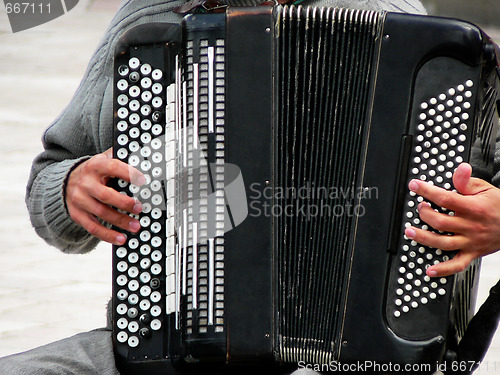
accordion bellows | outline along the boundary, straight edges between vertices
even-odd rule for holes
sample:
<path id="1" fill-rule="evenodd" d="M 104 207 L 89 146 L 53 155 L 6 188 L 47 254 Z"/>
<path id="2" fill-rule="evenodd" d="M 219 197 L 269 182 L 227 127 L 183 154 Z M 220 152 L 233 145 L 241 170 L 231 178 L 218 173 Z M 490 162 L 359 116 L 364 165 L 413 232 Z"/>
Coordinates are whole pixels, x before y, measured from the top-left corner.
<path id="1" fill-rule="evenodd" d="M 381 363 L 437 363 L 452 356 L 473 312 L 480 263 L 476 262 L 460 275 L 437 279 L 425 276 L 427 266 L 450 259 L 454 253 L 423 247 L 403 236 L 408 224 L 429 229 L 418 218 L 417 207 L 422 198 L 409 193 L 407 183 L 417 177 L 452 190 L 452 172 L 462 161 L 469 161 L 481 178 L 489 178 L 498 120 L 496 105 L 498 86 L 496 47 L 479 28 L 461 21 L 421 16 L 344 9 L 260 6 L 249 8 L 230 8 L 223 13 L 189 15 L 181 25 L 153 24 L 136 28 L 123 35 L 115 57 L 115 157 L 144 172 L 148 181 L 142 188 L 121 180 L 114 187 L 143 201 L 144 210 L 138 217 L 143 228 L 137 235 L 129 233 L 127 245 L 113 247 L 113 339 L 118 368 L 124 373 L 163 373 L 170 366 L 253 365 L 377 361 Z"/>

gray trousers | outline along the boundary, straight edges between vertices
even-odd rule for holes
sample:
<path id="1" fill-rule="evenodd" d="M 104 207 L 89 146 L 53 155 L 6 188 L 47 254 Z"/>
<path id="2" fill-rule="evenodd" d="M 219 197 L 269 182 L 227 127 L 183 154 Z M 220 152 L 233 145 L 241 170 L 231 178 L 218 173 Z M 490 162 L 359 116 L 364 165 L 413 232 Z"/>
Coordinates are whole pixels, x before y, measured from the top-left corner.
<path id="1" fill-rule="evenodd" d="M 21 353 L 0 358 L 0 375 L 120 375 L 116 368 L 112 346 L 111 331 L 107 329 L 99 329 L 80 334 Z M 312 375 L 318 373 L 308 370 L 297 370 L 292 375 Z"/>
<path id="2" fill-rule="evenodd" d="M 100 329 L 83 333 L 21 353 L 5 357 L 0 359 L 0 374 L 6 375 L 120 375 L 115 366 L 111 337 L 111 331 L 104 329 Z"/>

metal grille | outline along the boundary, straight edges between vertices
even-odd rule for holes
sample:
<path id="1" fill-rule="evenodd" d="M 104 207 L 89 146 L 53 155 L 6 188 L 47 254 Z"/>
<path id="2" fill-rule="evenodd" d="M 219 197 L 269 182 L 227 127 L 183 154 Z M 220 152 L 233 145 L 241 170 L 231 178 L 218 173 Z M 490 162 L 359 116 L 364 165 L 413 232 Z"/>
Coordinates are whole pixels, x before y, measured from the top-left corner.
<path id="1" fill-rule="evenodd" d="M 278 313 L 277 332 L 280 342 L 280 357 L 287 362 L 327 363 L 335 358 L 343 312 L 342 304 L 350 258 L 349 239 L 353 225 L 353 212 L 346 211 L 356 205 L 357 173 L 362 152 L 362 147 L 372 73 L 372 64 L 376 41 L 379 14 L 375 12 L 297 7 L 283 7 L 278 22 L 277 76 L 279 81 L 278 124 L 276 128 L 276 185 L 284 197 L 276 200 L 276 205 L 284 209 L 276 220 L 276 242 L 278 265 Z M 343 192 L 339 197 L 335 192 Z"/>
<path id="2" fill-rule="evenodd" d="M 481 153 L 485 162 L 487 162 L 493 158 L 494 149 L 491 145 L 495 145 L 496 132 L 498 128 L 497 125 L 491 125 L 494 124 L 498 124 L 498 114 L 497 103 L 498 93 L 496 88 L 490 82 L 486 81 L 484 84 L 483 91 L 484 98 L 482 98 L 483 105 L 480 112 L 482 117 L 480 122 L 478 131 L 481 142 Z"/>

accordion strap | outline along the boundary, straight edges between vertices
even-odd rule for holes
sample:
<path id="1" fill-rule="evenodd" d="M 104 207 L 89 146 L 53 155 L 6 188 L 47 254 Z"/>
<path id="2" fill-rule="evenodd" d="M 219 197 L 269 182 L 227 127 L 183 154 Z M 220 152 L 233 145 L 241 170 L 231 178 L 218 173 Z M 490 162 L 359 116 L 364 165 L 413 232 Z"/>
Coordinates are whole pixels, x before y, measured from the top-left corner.
<path id="1" fill-rule="evenodd" d="M 191 0 L 178 7 L 174 8 L 173 12 L 180 14 L 185 15 L 193 13 L 224 12 L 229 5 L 220 0 Z M 294 5 L 302 2 L 304 0 L 268 0 L 261 3 L 257 4 L 257 6 L 288 5 Z"/>
<path id="2" fill-rule="evenodd" d="M 468 324 L 465 334 L 459 344 L 457 352 L 456 363 L 473 364 L 473 366 L 465 366 L 468 368 L 463 370 L 461 365 L 456 370 L 452 369 L 447 370 L 445 375 L 469 375 L 477 368 L 483 359 L 491 343 L 493 337 L 497 329 L 500 317 L 500 280 L 496 285 L 491 288 L 488 297 Z"/>
<path id="3" fill-rule="evenodd" d="M 227 5 L 218 0 L 190 0 L 182 5 L 173 9 L 174 12 L 179 14 L 186 15 L 192 13 L 217 12 L 224 11 Z"/>

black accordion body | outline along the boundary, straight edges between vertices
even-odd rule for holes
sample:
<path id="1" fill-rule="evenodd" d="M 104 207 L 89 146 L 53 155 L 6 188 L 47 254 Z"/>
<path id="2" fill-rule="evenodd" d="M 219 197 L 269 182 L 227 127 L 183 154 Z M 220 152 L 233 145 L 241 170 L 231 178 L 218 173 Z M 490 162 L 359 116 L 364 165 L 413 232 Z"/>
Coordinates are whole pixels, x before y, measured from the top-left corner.
<path id="1" fill-rule="evenodd" d="M 158 23 L 140 26 L 123 35 L 115 57 L 114 120 L 114 156 L 145 173 L 147 181 L 141 188 L 120 179 L 114 186 L 122 193 L 137 197 L 144 204 L 139 234 L 128 233 L 127 245 L 113 247 L 113 340 L 118 368 L 124 373 L 163 374 L 169 366 L 249 366 L 255 364 L 325 364 L 364 361 L 407 364 L 436 363 L 451 358 L 474 311 L 479 265 L 478 261 L 456 276 L 432 279 L 425 275 L 427 266 L 452 258 L 452 253 L 422 246 L 404 237 L 405 226 L 427 227 L 418 218 L 417 207 L 422 198 L 409 193 L 408 182 L 415 177 L 452 190 L 452 172 L 462 162 L 470 162 L 478 176 L 488 179 L 492 172 L 492 157 L 497 128 L 498 68 L 496 47 L 480 29 L 465 22 L 431 17 L 345 9 L 261 6 L 249 8 L 228 8 L 225 12 L 188 15 L 180 25 Z"/>

